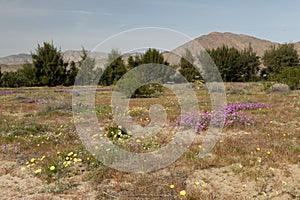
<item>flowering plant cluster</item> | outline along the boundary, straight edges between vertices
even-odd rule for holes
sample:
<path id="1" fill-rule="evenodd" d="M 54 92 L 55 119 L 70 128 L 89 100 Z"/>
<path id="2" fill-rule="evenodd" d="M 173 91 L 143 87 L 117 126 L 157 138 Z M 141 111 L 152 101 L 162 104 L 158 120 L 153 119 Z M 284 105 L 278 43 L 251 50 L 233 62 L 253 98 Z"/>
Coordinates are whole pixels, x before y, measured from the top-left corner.
<path id="1" fill-rule="evenodd" d="M 228 127 L 236 125 L 240 125 L 247 126 L 254 125 L 256 121 L 253 116 L 249 115 L 241 111 L 266 108 L 270 107 L 270 104 L 256 103 L 233 103 L 235 104 L 230 104 L 213 111 L 207 111 L 200 113 L 195 114 L 191 113 L 184 116 L 181 121 L 175 121 L 177 127 L 180 123 L 185 128 L 194 128 L 196 133 L 207 129 L 210 125 L 221 126 L 223 125 Z"/>

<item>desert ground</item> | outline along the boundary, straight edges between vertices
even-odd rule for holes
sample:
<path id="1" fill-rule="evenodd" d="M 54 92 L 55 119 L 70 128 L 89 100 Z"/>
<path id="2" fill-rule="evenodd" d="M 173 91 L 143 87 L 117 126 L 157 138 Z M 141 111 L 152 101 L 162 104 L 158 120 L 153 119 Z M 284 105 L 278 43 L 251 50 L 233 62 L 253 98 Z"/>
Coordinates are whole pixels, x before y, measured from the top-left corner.
<path id="1" fill-rule="evenodd" d="M 206 114 L 211 113 L 209 92 L 203 85 L 195 87 L 199 105 L 198 115 L 203 117 L 196 132 L 194 141 L 179 159 L 168 166 L 157 171 L 146 173 L 135 173 L 123 172 L 106 166 L 94 157 L 92 152 L 87 150 L 77 134 L 72 109 L 72 87 L 0 89 L 0 147 L 0 199 L 6 200 L 17 199 L 165 199 L 277 199 L 300 199 L 300 91 L 282 92 L 267 92 L 266 85 L 262 83 L 226 83 L 226 92 L 228 115 L 227 120 L 213 149 L 201 158 L 197 155 L 204 149 L 202 145 L 210 118 Z M 135 123 L 145 126 L 151 122 L 149 111 L 150 106 L 154 104 L 161 104 L 168 115 L 167 122 L 159 134 L 149 137 L 137 137 L 133 136 L 129 138 L 110 138 L 113 143 L 128 151 L 139 153 L 151 152 L 168 144 L 176 133 L 176 121 L 178 121 L 180 106 L 173 92 L 165 89 L 164 94 L 151 98 L 131 98 L 129 113 Z M 105 88 L 96 92 L 95 99 L 95 111 L 99 124 L 105 131 L 114 125 L 111 107 L 111 100 L 112 88 Z M 201 120 L 196 117 L 192 120 Z"/>

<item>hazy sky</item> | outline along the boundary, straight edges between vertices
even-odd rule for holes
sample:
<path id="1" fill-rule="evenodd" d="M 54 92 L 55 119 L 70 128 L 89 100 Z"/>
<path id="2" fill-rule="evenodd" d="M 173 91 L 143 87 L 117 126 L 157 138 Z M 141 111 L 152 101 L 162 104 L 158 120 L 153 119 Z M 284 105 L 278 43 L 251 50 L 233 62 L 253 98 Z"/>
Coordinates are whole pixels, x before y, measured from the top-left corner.
<path id="1" fill-rule="evenodd" d="M 37 44 L 46 41 L 52 41 L 63 50 L 80 49 L 82 45 L 87 49 L 92 49 L 100 42 L 112 35 L 129 29 L 141 27 L 161 27 L 173 29 L 184 33 L 193 38 L 215 31 L 222 32 L 229 32 L 246 34 L 265 39 L 277 42 L 289 42 L 300 41 L 300 1 L 296 0 L 213 0 L 114 0 L 107 1 L 100 0 L 0 0 L 0 23 L 1 27 L 0 38 L 1 47 L 0 50 L 0 57 L 6 56 L 11 54 L 28 53 L 36 48 Z"/>

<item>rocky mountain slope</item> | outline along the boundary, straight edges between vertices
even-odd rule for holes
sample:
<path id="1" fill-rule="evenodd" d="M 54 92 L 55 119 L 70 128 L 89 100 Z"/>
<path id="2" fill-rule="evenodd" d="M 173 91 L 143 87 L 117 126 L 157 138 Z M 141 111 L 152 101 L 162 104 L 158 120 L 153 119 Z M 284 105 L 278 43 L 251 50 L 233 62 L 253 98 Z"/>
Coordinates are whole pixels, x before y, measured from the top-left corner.
<path id="1" fill-rule="evenodd" d="M 240 50 L 251 45 L 254 50 L 258 56 L 262 56 L 265 50 L 266 50 L 272 45 L 277 45 L 280 43 L 273 42 L 242 34 L 236 34 L 228 32 L 223 33 L 217 32 L 213 32 L 209 34 L 201 36 L 188 43 L 184 44 L 176 49 L 175 52 L 179 49 L 183 50 L 189 47 L 189 49 L 198 49 L 198 46 L 195 46 L 195 44 L 200 44 L 203 48 L 207 49 L 211 49 L 226 45 L 230 47 L 234 47 Z M 28 54 L 18 54 L 0 58 L 0 66 L 2 67 L 2 71 L 10 71 L 15 70 L 21 67 L 24 63 L 28 62 L 32 62 L 31 56 Z M 72 61 L 77 62 L 80 60 L 81 51 L 70 50 L 63 52 L 64 61 L 68 62 Z M 95 59 L 99 66 L 106 62 L 105 61 L 107 54 L 99 52 L 89 52 L 89 55 Z M 168 62 L 175 65 L 178 61 L 178 59 L 169 53 L 165 52 L 164 55 Z M 295 45 L 296 50 L 300 53 L 300 42 L 296 42 Z"/>

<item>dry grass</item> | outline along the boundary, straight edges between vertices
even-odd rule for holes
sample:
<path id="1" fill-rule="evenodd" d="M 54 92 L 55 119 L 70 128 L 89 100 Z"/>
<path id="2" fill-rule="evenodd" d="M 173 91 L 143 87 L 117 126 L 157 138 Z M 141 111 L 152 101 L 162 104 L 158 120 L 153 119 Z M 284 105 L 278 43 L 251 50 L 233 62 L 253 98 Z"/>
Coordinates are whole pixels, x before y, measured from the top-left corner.
<path id="1" fill-rule="evenodd" d="M 84 198 L 86 194 L 81 191 L 79 185 L 89 185 L 95 193 L 94 198 L 99 199 L 212 199 L 220 198 L 225 199 L 244 199 L 243 190 L 230 194 L 223 194 L 213 176 L 211 181 L 202 177 L 201 181 L 206 181 L 207 186 L 197 189 L 192 180 L 196 172 L 212 172 L 225 177 L 232 173 L 236 178 L 237 183 L 252 184 L 252 192 L 244 193 L 248 195 L 272 195 L 268 189 L 269 185 L 278 189 L 279 195 L 281 190 L 283 196 L 285 191 L 289 198 L 300 198 L 300 188 L 296 185 L 290 185 L 290 188 L 282 189 L 280 180 L 290 180 L 289 177 L 294 177 L 289 166 L 294 166 L 300 163 L 300 91 L 294 91 L 288 94 L 266 94 L 263 85 L 256 83 L 228 83 L 227 87 L 232 91 L 246 91 L 244 92 L 232 92 L 226 96 L 228 103 L 243 102 L 254 102 L 272 104 L 270 108 L 246 111 L 250 115 L 254 116 L 259 121 L 253 126 L 246 127 L 242 126 L 224 127 L 220 139 L 209 155 L 201 159 L 197 156 L 201 148 L 201 138 L 196 140 L 178 160 L 169 166 L 158 171 L 146 174 L 130 174 L 105 167 L 89 153 L 81 143 L 74 127 L 71 107 L 72 93 L 57 92 L 48 88 L 41 88 L 30 91 L 24 87 L 23 92 L 0 96 L 1 101 L 0 110 L 0 130 L 1 160 L 6 160 L 17 163 L 15 170 L 20 171 L 22 167 L 26 167 L 23 172 L 45 182 L 42 189 L 36 192 L 48 193 L 54 196 L 59 194 L 64 195 L 79 194 L 78 198 Z M 165 129 L 166 133 L 162 132 L 154 139 L 142 141 L 149 146 L 149 150 L 141 149 L 131 149 L 136 152 L 151 151 L 158 148 L 157 144 L 163 145 L 171 139 L 169 126 L 174 120 L 179 118 L 180 107 L 172 91 L 166 91 L 163 96 L 157 98 L 131 99 L 129 104 L 135 122 L 145 126 L 150 122 L 149 116 L 143 110 L 148 110 L 153 103 L 163 105 L 167 112 L 169 123 Z M 96 110 L 100 125 L 106 127 L 113 123 L 110 106 L 110 91 L 98 91 L 96 97 Z M 202 89 L 196 91 L 199 101 L 200 111 L 210 110 L 210 99 L 206 90 Z M 74 157 L 67 155 L 71 152 L 78 155 L 75 157 L 82 160 L 74 162 Z M 65 167 L 66 157 L 72 158 L 72 163 Z M 178 195 L 183 189 L 187 192 L 185 196 Z M 51 166 L 56 166 L 54 171 L 49 170 Z M 37 101 L 29 103 L 28 98 Z M 38 104 L 38 99 L 46 101 Z M 34 172 L 41 168 L 41 173 Z M 136 110 L 139 106 L 143 111 Z M 33 157 L 36 162 L 30 162 Z M 277 175 L 277 170 L 283 173 Z M 169 185 L 175 185 L 172 190 Z M 11 174 L 13 170 L 5 173 Z"/>

